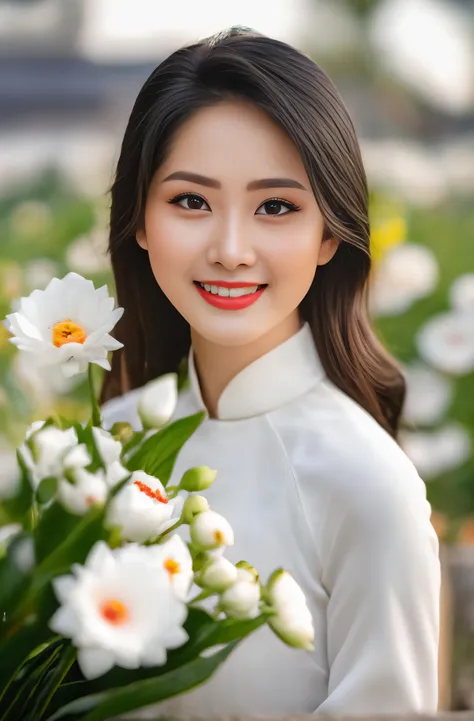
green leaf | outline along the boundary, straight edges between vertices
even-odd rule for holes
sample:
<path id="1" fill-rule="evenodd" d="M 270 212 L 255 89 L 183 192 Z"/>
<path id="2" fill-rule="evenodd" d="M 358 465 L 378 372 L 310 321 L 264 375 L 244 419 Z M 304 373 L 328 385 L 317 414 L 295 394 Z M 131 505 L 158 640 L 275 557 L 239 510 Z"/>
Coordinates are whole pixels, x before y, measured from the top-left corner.
<path id="1" fill-rule="evenodd" d="M 17 451 L 17 458 L 19 466 L 19 485 L 14 497 L 2 500 L 2 511 L 7 517 L 12 522 L 22 521 L 30 508 L 33 500 L 33 491 L 28 470 L 19 451 Z"/>
<path id="2" fill-rule="evenodd" d="M 96 446 L 91 426 L 87 426 L 83 427 L 81 423 L 75 421 L 73 424 L 77 435 L 79 444 L 85 444 L 92 458 L 92 463 L 88 466 L 88 470 L 93 473 L 102 468 L 104 468 L 104 463 Z"/>
<path id="3" fill-rule="evenodd" d="M 164 700 L 185 692 L 206 681 L 227 658 L 239 642 L 234 641 L 218 652 L 208 658 L 196 658 L 190 662 L 157 678 L 151 678 L 129 684 L 125 687 L 80 698 L 65 706 L 47 720 L 51 721 L 81 719 L 81 721 L 106 721 L 111 718 Z"/>
<path id="4" fill-rule="evenodd" d="M 108 532 L 104 526 L 104 518 L 105 512 L 103 507 L 93 507 L 85 516 L 81 517 L 79 522 L 68 535 L 42 562 L 37 569 L 40 574 L 48 574 L 67 571 L 70 567 L 72 563 L 83 563 L 96 541 L 101 540 L 105 540 L 108 536 Z"/>
<path id="5" fill-rule="evenodd" d="M 77 652 L 75 647 L 70 644 L 65 644 L 64 648 L 62 648 L 52 670 L 47 670 L 47 676 L 42 684 L 31 705 L 27 710 L 29 721 L 35 721 L 41 718 L 56 690 L 60 685 L 63 679 L 76 658 Z"/>
<path id="6" fill-rule="evenodd" d="M 202 422 L 205 416 L 204 411 L 175 421 L 145 440 L 139 449 L 126 462 L 127 468 L 132 471 L 141 470 L 160 479 L 164 486 L 169 481 L 177 455 L 185 443 L 193 434 Z"/>
<path id="7" fill-rule="evenodd" d="M 43 618 L 33 623 L 29 623 L 14 629 L 9 636 L 0 644 L 0 708 L 2 708 L 2 697 L 19 668 L 29 656 L 33 650 L 37 648 L 40 644 L 47 642 L 53 637 L 53 633 L 47 626 Z"/>
<path id="8" fill-rule="evenodd" d="M 37 499 L 40 504 L 45 504 L 52 500 L 57 493 L 58 485 L 58 481 L 56 477 L 47 477 L 42 479 L 37 489 L 36 494 Z"/>
<path id="9" fill-rule="evenodd" d="M 24 569 L 18 561 L 18 554 L 21 554 L 23 544 L 33 544 L 33 539 L 31 534 L 26 532 L 20 532 L 13 536 L 9 541 L 5 556 L 0 561 L 0 639 L 4 634 L 8 626 L 8 621 L 11 611 L 17 607 L 19 601 L 31 583 L 33 568 Z"/>
<path id="10" fill-rule="evenodd" d="M 42 512 L 39 522 L 34 532 L 36 559 L 37 563 L 41 564 L 46 557 L 61 545 L 64 540 L 68 538 L 83 517 L 69 513 L 65 509 L 59 502 L 55 502 Z"/>
<path id="11" fill-rule="evenodd" d="M 38 649 L 33 655 L 30 655 L 17 672 L 2 700 L 1 708 L 3 712 L 2 721 L 16 721 L 25 718 L 24 713 L 25 706 L 32 697 L 47 672 L 53 663 L 61 648 L 65 643 L 64 639 L 59 639 Z"/>
<path id="12" fill-rule="evenodd" d="M 262 615 L 255 619 L 249 620 L 224 620 L 216 621 L 206 612 L 200 609 L 190 609 L 188 616 L 184 626 L 189 636 L 188 642 L 181 647 L 168 652 L 166 665 L 159 667 L 142 668 L 135 670 L 131 670 L 115 667 L 101 677 L 92 681 L 85 680 L 77 666 L 73 667 L 66 681 L 71 681 L 58 689 L 49 709 L 54 712 L 64 705 L 83 696 L 100 693 L 115 688 L 121 688 L 133 683 L 147 679 L 155 679 L 183 666 L 199 656 L 204 651 L 215 646 L 241 640 L 266 622 L 268 616 Z"/>

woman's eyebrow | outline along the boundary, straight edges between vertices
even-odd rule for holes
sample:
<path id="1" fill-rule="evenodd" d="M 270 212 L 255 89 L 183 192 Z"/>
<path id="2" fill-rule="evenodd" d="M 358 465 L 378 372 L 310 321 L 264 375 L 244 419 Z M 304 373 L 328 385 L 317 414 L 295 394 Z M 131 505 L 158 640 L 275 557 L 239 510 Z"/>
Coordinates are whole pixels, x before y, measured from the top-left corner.
<path id="1" fill-rule="evenodd" d="M 251 181 L 247 186 L 247 190 L 251 191 L 255 190 L 277 188 L 295 188 L 303 190 L 308 190 L 302 184 L 295 180 L 288 178 L 269 178 Z M 183 180 L 196 183 L 204 186 L 219 189 L 222 187 L 220 182 L 214 179 L 196 173 L 185 171 L 177 171 L 164 178 L 163 182 L 174 180 Z"/>

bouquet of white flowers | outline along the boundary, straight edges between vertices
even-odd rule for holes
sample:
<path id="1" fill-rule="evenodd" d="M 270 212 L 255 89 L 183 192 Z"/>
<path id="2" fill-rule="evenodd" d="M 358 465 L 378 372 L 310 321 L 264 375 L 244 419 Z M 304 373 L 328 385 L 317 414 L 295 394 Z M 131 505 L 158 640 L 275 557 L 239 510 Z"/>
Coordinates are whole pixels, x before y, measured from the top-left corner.
<path id="1" fill-rule="evenodd" d="M 234 543 L 233 532 L 227 520 L 212 510 L 202 493 L 214 480 L 217 472 L 207 467 L 190 468 L 174 488 L 168 485 L 177 453 L 203 420 L 203 412 L 171 422 L 177 395 L 177 377 L 171 373 L 145 385 L 139 406 L 145 430 L 136 432 L 126 423 L 117 423 L 109 430 L 102 429 L 100 409 L 94 392 L 91 363 L 110 371 L 107 355 L 122 345 L 109 335 L 122 314 L 105 286 L 96 290 L 91 282 L 72 272 L 61 280 L 54 278 L 46 288 L 20 300 L 4 322 L 17 349 L 69 376 L 90 371 L 92 414 L 87 425 L 56 416 L 33 423 L 17 453 L 19 478 L 15 486 L 0 490 L 3 516 L 9 522 L 10 534 L 3 532 L 0 550 L 0 721 L 74 720 L 99 721 L 172 697 L 206 681 L 242 639 L 267 622 L 284 643 L 311 650 L 314 626 L 303 593 L 290 574 L 278 568 L 264 585 L 255 569 L 245 561 L 234 565 L 224 557 L 225 548 Z"/>

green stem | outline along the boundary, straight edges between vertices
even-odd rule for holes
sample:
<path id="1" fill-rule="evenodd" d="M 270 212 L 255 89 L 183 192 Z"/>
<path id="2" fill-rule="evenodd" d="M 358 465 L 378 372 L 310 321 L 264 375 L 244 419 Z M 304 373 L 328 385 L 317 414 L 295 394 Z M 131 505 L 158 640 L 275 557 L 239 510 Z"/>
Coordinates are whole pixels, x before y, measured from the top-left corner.
<path id="1" fill-rule="evenodd" d="M 190 601 L 188 605 L 193 605 L 214 595 L 216 595 L 215 591 L 208 590 L 204 590 L 196 596 Z"/>
<path id="2" fill-rule="evenodd" d="M 158 542 L 161 542 L 162 539 L 170 533 L 172 532 L 182 525 L 184 524 L 180 518 L 176 523 L 160 534 L 158 538 Z"/>
<path id="3" fill-rule="evenodd" d="M 91 423 L 93 426 L 100 427 L 101 425 L 101 419 L 99 406 L 95 392 L 94 385 L 93 375 L 92 370 L 92 365 L 93 364 L 89 363 L 88 368 L 88 378 L 89 382 L 92 413 Z"/>

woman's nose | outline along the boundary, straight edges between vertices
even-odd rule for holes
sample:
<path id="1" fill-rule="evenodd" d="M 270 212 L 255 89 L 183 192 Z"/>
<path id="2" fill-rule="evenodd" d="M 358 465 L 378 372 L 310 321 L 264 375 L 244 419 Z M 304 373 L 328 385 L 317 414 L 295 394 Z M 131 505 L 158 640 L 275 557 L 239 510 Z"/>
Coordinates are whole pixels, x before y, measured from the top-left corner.
<path id="1" fill-rule="evenodd" d="M 255 263 L 256 257 L 250 233 L 244 229 L 244 225 L 235 219 L 218 228 L 208 248 L 208 261 L 212 264 L 218 263 L 231 271 L 241 265 L 251 266 Z"/>

